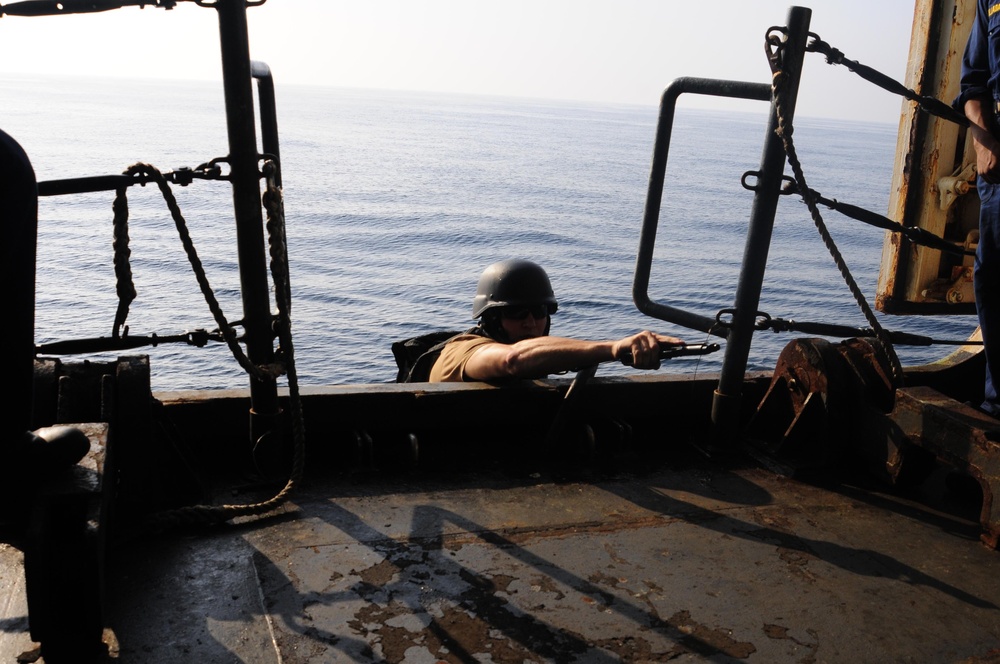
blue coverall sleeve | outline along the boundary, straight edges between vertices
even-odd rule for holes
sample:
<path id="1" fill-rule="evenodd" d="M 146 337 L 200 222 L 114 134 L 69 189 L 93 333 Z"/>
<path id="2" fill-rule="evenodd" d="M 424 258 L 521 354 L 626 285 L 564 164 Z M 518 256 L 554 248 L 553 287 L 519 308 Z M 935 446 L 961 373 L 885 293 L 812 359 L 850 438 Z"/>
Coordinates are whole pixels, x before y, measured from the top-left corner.
<path id="1" fill-rule="evenodd" d="M 997 4 L 997 0 L 978 0 L 976 16 L 963 58 L 961 71 L 960 94 L 953 104 L 956 110 L 963 111 L 965 102 L 972 98 L 991 98 L 991 84 L 996 77 L 991 75 L 990 58 L 991 60 L 989 27 L 990 21 L 989 9 L 991 4 Z"/>

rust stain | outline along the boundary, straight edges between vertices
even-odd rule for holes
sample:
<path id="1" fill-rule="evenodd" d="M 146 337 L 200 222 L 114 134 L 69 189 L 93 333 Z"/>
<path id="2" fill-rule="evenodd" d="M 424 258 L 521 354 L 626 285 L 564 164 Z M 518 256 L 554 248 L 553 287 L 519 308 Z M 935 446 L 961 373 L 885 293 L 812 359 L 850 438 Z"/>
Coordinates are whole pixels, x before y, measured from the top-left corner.
<path id="1" fill-rule="evenodd" d="M 540 526 L 510 526 L 494 529 L 489 532 L 490 536 L 504 539 L 511 545 L 522 545 L 535 540 L 566 537 L 587 534 L 610 534 L 663 526 L 682 521 L 677 517 L 658 515 L 644 515 L 626 519 L 622 518 L 610 522 L 600 521 L 589 521 L 569 524 Z M 409 538 L 405 537 L 391 540 L 401 544 L 416 544 L 428 550 L 439 549 L 450 551 L 459 551 L 464 545 L 484 542 L 483 534 L 474 532 L 463 532 L 443 535 L 432 539 Z"/>
<path id="2" fill-rule="evenodd" d="M 754 511 L 751 516 L 754 521 L 763 526 L 780 530 L 784 532 L 791 532 L 794 528 L 794 524 L 789 518 L 775 510 L 770 510 L 766 512 Z"/>
<path id="3" fill-rule="evenodd" d="M 619 661 L 628 662 L 668 662 L 690 652 L 687 648 L 679 645 L 664 652 L 654 652 L 652 646 L 647 640 L 634 636 L 627 636 L 614 639 L 606 639 L 595 641 L 594 645 L 599 648 L 615 655 Z"/>
<path id="4" fill-rule="evenodd" d="M 962 660 L 961 664 L 1000 664 L 1000 649 L 992 649 L 982 656 L 973 656 L 967 659 Z"/>
<path id="5" fill-rule="evenodd" d="M 768 638 L 777 639 L 788 639 L 788 628 L 779 625 L 769 624 L 764 624 L 764 633 Z"/>
<path id="6" fill-rule="evenodd" d="M 595 584 L 600 584 L 616 588 L 623 584 L 627 583 L 627 579 L 606 574 L 602 572 L 597 572 L 588 576 L 588 581 Z"/>
<path id="7" fill-rule="evenodd" d="M 668 619 L 667 623 L 687 636 L 680 638 L 680 643 L 686 646 L 693 652 L 706 655 L 722 654 L 741 659 L 747 658 L 757 650 L 753 643 L 737 641 L 730 636 L 728 631 L 716 628 L 711 628 L 693 621 L 688 611 L 679 611 Z"/>
<path id="8" fill-rule="evenodd" d="M 819 647 L 818 635 L 816 631 L 811 629 L 806 630 L 807 634 L 814 639 L 814 643 L 805 643 L 789 635 L 789 629 L 783 626 L 774 624 L 765 624 L 763 627 L 764 634 L 769 638 L 777 640 L 788 640 L 809 651 L 805 657 L 798 660 L 799 664 L 813 664 L 817 661 L 816 657 L 816 653 Z"/>
<path id="9" fill-rule="evenodd" d="M 384 586 L 388 584 L 399 570 L 398 566 L 388 560 L 385 560 L 364 570 L 353 572 L 358 576 L 366 583 L 376 586 Z"/>
<path id="10" fill-rule="evenodd" d="M 729 630 L 710 627 L 695 622 L 688 611 L 680 611 L 665 621 L 652 608 L 646 625 L 638 631 L 653 630 L 671 640 L 665 649 L 644 637 L 635 634 L 609 639 L 593 639 L 569 629 L 559 629 L 533 615 L 514 610 L 505 596 L 517 578 L 508 574 L 489 575 L 461 568 L 456 573 L 465 586 L 459 595 L 428 605 L 417 606 L 393 598 L 393 592 L 379 601 L 374 593 L 389 586 L 401 571 L 418 563 L 415 559 L 395 556 L 354 573 L 362 580 L 353 589 L 369 602 L 357 610 L 347 627 L 368 645 L 366 656 L 393 664 L 415 657 L 413 649 L 423 650 L 428 660 L 456 664 L 487 658 L 491 661 L 573 661 L 579 656 L 601 650 L 623 661 L 667 662 L 689 653 L 712 656 L 721 654 L 742 660 L 757 651 L 754 644 L 733 639 Z M 579 600 L 598 610 L 616 605 L 616 597 L 591 587 Z M 531 579 L 532 590 L 564 597 L 554 580 L 544 575 L 537 575 Z M 620 587 L 629 580 L 597 571 L 589 578 L 590 584 Z M 412 621 L 414 614 L 420 614 L 420 627 L 414 628 Z M 409 627 L 400 624 L 402 618 L 411 618 Z M 424 550 L 419 557 L 425 562 L 428 552 Z"/>
<path id="11" fill-rule="evenodd" d="M 676 633 L 671 636 L 675 642 L 673 646 L 663 651 L 654 650 L 653 646 L 648 640 L 636 635 L 631 635 L 610 639 L 594 640 L 592 646 L 613 654 L 619 661 L 632 662 L 665 662 L 672 661 L 687 654 L 697 654 L 709 657 L 720 655 L 738 659 L 745 659 L 758 650 L 752 643 L 738 641 L 730 637 L 728 630 L 707 627 L 693 621 L 688 611 L 679 611 L 666 621 L 660 622 L 658 631 L 668 630 Z"/>
<path id="12" fill-rule="evenodd" d="M 617 553 L 616 548 L 609 543 L 605 543 L 604 548 L 607 553 L 613 562 L 620 564 L 625 565 L 629 564 L 628 561 L 620 557 Z"/>
<path id="13" fill-rule="evenodd" d="M 558 600 L 564 599 L 565 595 L 551 577 L 539 575 L 532 578 L 530 582 L 531 589 L 537 592 L 544 592 L 553 594 L 554 598 Z"/>
<path id="14" fill-rule="evenodd" d="M 516 581 L 516 578 L 510 575 L 500 574 L 495 574 L 491 577 L 494 588 L 498 591 L 503 592 L 509 592 L 508 588 L 512 582 Z"/>

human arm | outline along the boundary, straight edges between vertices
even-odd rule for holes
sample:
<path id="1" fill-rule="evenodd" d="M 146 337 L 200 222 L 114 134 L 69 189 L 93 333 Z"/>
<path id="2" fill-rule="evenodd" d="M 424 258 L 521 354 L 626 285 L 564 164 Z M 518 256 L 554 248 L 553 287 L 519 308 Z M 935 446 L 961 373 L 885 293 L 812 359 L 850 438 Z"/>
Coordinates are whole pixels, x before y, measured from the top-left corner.
<path id="1" fill-rule="evenodd" d="M 618 340 L 590 341 L 548 336 L 530 338 L 511 344 L 488 344 L 478 347 L 465 364 L 464 373 L 465 380 L 491 380 L 507 378 L 535 378 L 558 372 L 566 371 L 619 359 L 631 353 L 633 366 L 640 369 L 655 369 L 660 367 L 660 344 L 679 344 L 684 342 L 674 337 L 643 331 Z"/>
<path id="2" fill-rule="evenodd" d="M 992 106 L 988 100 L 980 97 L 974 97 L 966 100 L 964 107 L 965 113 L 970 122 L 969 132 L 973 139 L 973 145 L 976 153 L 977 173 L 987 182 L 993 184 L 1000 183 L 1000 143 L 989 129 L 995 122 Z"/>
<path id="3" fill-rule="evenodd" d="M 955 108 L 962 110 L 970 122 L 969 134 L 972 138 L 976 156 L 977 173 L 987 182 L 996 183 L 1000 177 L 998 170 L 1000 145 L 990 131 L 995 125 L 991 79 L 995 78 L 990 65 L 990 40 L 987 4 L 980 0 L 977 3 L 977 13 L 972 24 L 961 67 L 960 93 L 954 104 Z"/>

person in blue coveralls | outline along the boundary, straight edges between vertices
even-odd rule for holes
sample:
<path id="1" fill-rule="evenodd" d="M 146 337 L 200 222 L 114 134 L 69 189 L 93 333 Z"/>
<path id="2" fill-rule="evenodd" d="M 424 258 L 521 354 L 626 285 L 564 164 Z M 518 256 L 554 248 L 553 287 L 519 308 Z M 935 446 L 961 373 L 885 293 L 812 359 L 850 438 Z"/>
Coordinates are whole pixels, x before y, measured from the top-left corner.
<path id="1" fill-rule="evenodd" d="M 955 104 L 970 120 L 970 130 L 976 154 L 977 188 L 981 203 L 980 220 L 980 235 L 974 266 L 974 289 L 979 320 L 985 348 L 986 364 L 984 399 L 979 409 L 1000 418 L 1000 402 L 996 381 L 1000 380 L 1000 349 L 996 346 L 1000 338 L 1000 145 L 997 112 L 1000 107 L 1000 0 L 978 0 L 976 16 L 963 59 L 960 94 Z"/>

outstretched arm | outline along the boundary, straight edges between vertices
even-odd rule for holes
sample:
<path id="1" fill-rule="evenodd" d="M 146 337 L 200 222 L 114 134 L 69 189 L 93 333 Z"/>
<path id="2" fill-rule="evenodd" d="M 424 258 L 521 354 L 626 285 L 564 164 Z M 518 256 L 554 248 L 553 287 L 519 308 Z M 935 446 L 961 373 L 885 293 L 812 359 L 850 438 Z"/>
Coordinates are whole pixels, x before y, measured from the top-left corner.
<path id="1" fill-rule="evenodd" d="M 589 341 L 547 336 L 526 339 L 513 344 L 487 344 L 478 348 L 466 363 L 464 373 L 466 378 L 472 380 L 492 380 L 506 378 L 538 378 L 548 374 L 576 369 L 622 358 L 630 353 L 633 358 L 633 366 L 640 369 L 657 369 L 660 365 L 660 344 L 683 344 L 679 338 L 644 331 L 615 341 Z"/>

